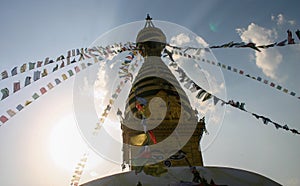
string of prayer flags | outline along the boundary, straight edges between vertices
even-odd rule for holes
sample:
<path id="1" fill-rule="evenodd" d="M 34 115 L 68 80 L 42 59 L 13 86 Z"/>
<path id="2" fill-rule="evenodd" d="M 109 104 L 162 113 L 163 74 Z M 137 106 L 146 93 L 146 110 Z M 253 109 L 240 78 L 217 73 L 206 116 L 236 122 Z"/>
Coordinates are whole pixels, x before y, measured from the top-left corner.
<path id="1" fill-rule="evenodd" d="M 223 102 L 221 104 L 222 107 L 225 104 L 229 105 L 240 110 L 251 114 L 258 119 L 262 119 L 263 123 L 263 124 L 267 125 L 269 123 L 273 123 L 276 128 L 277 129 L 281 128 L 285 130 L 290 131 L 295 134 L 300 134 L 298 130 L 294 129 L 290 129 L 287 125 L 281 125 L 272 121 L 271 119 L 264 116 L 253 113 L 250 112 L 245 109 L 245 103 L 233 100 L 225 101 L 209 93 L 204 89 L 199 86 L 193 81 L 194 87 L 197 87 L 198 92 L 196 96 L 196 98 L 202 100 L 202 102 L 203 102 L 213 97 L 213 104 L 216 105 L 219 101 Z M 188 79 L 189 80 L 191 80 L 185 73 L 183 69 L 182 69 L 177 65 L 172 65 L 173 68 L 178 68 L 174 70 L 180 74 L 185 74 L 185 75 Z M 184 83 L 186 80 L 182 82 L 180 83 Z M 281 89 L 281 86 L 278 87 Z"/>
<path id="2" fill-rule="evenodd" d="M 70 185 L 73 186 L 78 186 L 79 184 L 79 182 L 83 173 L 84 169 L 85 168 L 88 156 L 88 153 L 84 153 L 84 154 L 80 160 L 79 164 L 78 162 L 73 173 L 72 178 L 70 182 Z"/>
<path id="3" fill-rule="evenodd" d="M 32 83 L 31 80 L 32 78 L 34 82 L 38 81 L 41 77 L 44 77 L 48 75 L 50 75 L 45 67 L 42 71 L 38 70 L 34 71 L 33 78 L 32 76 L 28 76 L 25 78 L 25 82 L 23 87 L 20 86 L 20 89 L 25 87 Z M 26 70 L 30 70 L 35 69 L 35 64 L 37 69 L 43 66 L 43 62 L 44 61 L 39 61 L 35 63 L 30 62 L 28 63 L 24 63 L 20 68 L 20 72 L 25 72 Z M 52 73 L 57 71 L 59 67 L 60 68 L 65 68 L 64 61 L 62 61 L 64 58 L 63 54 L 57 58 L 56 62 L 61 62 L 61 64 L 56 64 L 53 68 Z M 13 81 L 12 86 L 13 88 L 12 93 L 14 93 L 18 90 L 17 85 L 18 87 L 18 83 L 14 82 Z M 2 79 L 5 79 L 9 77 L 7 72 L 6 70 L 1 73 Z M 51 59 L 46 57 L 44 65 L 46 65 L 54 62 L 53 60 L 49 60 Z M 82 47 L 81 52 L 87 58 L 92 58 L 87 54 L 83 52 L 88 52 L 88 49 L 84 50 Z M 128 74 L 124 76 L 127 80 L 132 80 L 133 77 L 132 74 Z M 17 66 L 12 69 L 12 75 L 17 75 L 17 71 L 18 67 Z M 73 71 L 69 69 L 68 73 L 70 76 L 74 75 Z M 81 65 L 82 69 L 86 69 L 86 65 L 87 64 L 83 63 Z M 75 67 L 76 74 L 80 71 L 80 67 Z M 92 65 L 92 63 L 87 63 L 88 67 Z M 63 75 L 63 76 L 64 81 L 67 77 Z M 73 62 L 76 62 L 76 58 L 74 58 Z M 56 82 L 59 83 L 58 79 Z M 129 55 L 128 58 L 130 58 Z M 29 68 L 26 67 L 30 66 L 29 67 Z M 21 81 L 23 80 L 18 80 Z"/>
<path id="4" fill-rule="evenodd" d="M 20 104 L 16 107 L 17 111 L 19 111 L 23 110 L 24 106 L 26 107 L 34 101 L 38 99 L 38 98 L 46 93 L 47 93 L 47 89 L 44 87 L 47 87 L 49 91 L 50 90 L 53 89 L 55 86 L 61 83 L 61 81 L 59 78 L 55 78 L 54 82 L 55 80 L 56 85 L 53 85 L 50 81 L 47 85 L 47 86 L 42 86 L 40 89 L 40 94 L 36 93 L 33 93 L 31 97 L 33 99 L 27 99 L 24 105 Z M 2 99 L 4 99 L 9 96 L 9 92 L 8 88 L 5 88 L 1 90 L 2 94 Z M 11 117 L 12 117 L 17 113 L 10 109 L 8 111 L 7 109 L 7 114 Z M 14 84 L 15 86 L 14 90 L 17 91 L 19 90 L 19 82 L 17 82 Z M 9 118 L 3 115 L 3 122 L 5 122 L 10 119 Z M 27 76 L 26 79 L 26 80 L 30 81 L 31 76 Z M 66 74 L 62 74 L 62 77 L 66 76 L 65 78 L 67 77 Z M 69 73 L 70 77 L 72 76 L 71 73 Z M 110 101 L 111 105 L 113 102 L 114 101 Z M 108 110 L 110 110 L 110 107 L 107 107 Z M 74 72 L 71 70 L 69 70 L 69 72 Z"/>
<path id="5" fill-rule="evenodd" d="M 209 52 L 209 49 L 224 48 L 250 48 L 256 51 L 261 52 L 260 48 L 261 49 L 266 49 L 274 47 L 280 47 L 288 45 L 291 45 L 300 44 L 300 43 L 296 43 L 294 37 L 293 39 L 292 32 L 289 30 L 287 30 L 287 39 L 285 39 L 281 41 L 263 45 L 256 45 L 256 43 L 251 42 L 247 43 L 243 42 L 235 42 L 231 41 L 227 43 L 220 45 L 215 45 L 208 47 L 201 48 L 189 47 L 181 47 L 173 46 L 168 44 L 166 45 L 175 49 L 183 50 L 183 53 L 187 52 L 189 50 L 195 50 L 199 51 L 204 50 L 208 52 Z M 300 41 L 300 31 L 298 30 L 294 32 L 297 36 Z M 170 57 L 170 60 L 173 61 L 173 58 Z"/>
<path id="6" fill-rule="evenodd" d="M 96 123 L 96 127 L 94 129 L 93 135 L 97 135 L 99 130 L 100 130 L 102 125 L 105 121 L 105 120 L 109 113 L 113 104 L 118 97 L 118 96 L 121 92 L 123 87 L 124 87 L 128 80 L 126 77 L 125 79 L 120 81 L 115 90 L 112 94 L 111 99 L 110 97 L 109 102 L 108 104 L 104 110 L 100 118 L 98 123 Z M 132 65 L 138 66 L 139 59 L 135 59 L 135 63 L 133 64 L 132 64 L 132 60 L 136 57 L 132 56 L 134 57 L 128 57 L 132 59 L 129 65 Z M 118 109 L 118 113 L 121 118 L 122 118 L 122 112 L 119 110 Z M 129 54 L 130 56 L 132 55 L 130 54 Z"/>
<path id="7" fill-rule="evenodd" d="M 284 93 L 297 98 L 299 101 L 300 99 L 300 97 L 296 97 L 296 95 L 295 91 L 292 91 L 286 88 L 284 88 L 280 85 L 276 85 L 275 83 L 265 79 L 265 80 L 258 76 L 254 76 L 244 72 L 244 70 L 241 70 L 239 69 L 228 65 L 228 66 L 219 62 L 219 63 L 214 62 L 204 58 L 200 58 L 199 56 L 191 55 L 192 58 L 201 62 L 216 66 L 216 67 L 220 67 L 222 69 L 233 72 L 239 75 L 252 79 L 270 86 L 270 87 L 275 88 L 277 88 L 275 89 L 281 91 Z M 185 54 L 180 51 L 176 50 L 172 50 L 172 52 L 173 54 L 188 58 L 185 56 L 183 55 Z M 181 82 L 185 80 L 186 76 L 182 73 L 180 77 L 181 77 L 180 80 Z M 172 62 L 171 61 L 170 66 L 175 66 L 176 68 L 176 63 Z"/>

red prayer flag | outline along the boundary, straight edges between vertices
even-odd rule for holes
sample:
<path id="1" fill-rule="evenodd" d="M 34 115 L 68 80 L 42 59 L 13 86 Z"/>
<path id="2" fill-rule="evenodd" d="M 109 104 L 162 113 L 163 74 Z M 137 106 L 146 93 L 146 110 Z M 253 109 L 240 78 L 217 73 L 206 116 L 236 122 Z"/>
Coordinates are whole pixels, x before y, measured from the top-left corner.
<path id="1" fill-rule="evenodd" d="M 40 91 L 43 95 L 44 94 L 48 91 L 43 87 L 41 89 L 40 87 Z"/>
<path id="2" fill-rule="evenodd" d="M 154 144 L 158 143 L 157 142 L 156 137 L 154 135 L 153 131 L 151 130 L 147 132 L 149 132 L 149 135 Z"/>
<path id="3" fill-rule="evenodd" d="M 13 84 L 14 87 L 13 92 L 15 92 L 19 90 L 20 90 L 20 82 L 14 82 L 14 86 Z"/>
<path id="4" fill-rule="evenodd" d="M 0 120 L 3 124 L 4 123 L 9 119 L 5 116 L 3 114 L 0 118 Z"/>

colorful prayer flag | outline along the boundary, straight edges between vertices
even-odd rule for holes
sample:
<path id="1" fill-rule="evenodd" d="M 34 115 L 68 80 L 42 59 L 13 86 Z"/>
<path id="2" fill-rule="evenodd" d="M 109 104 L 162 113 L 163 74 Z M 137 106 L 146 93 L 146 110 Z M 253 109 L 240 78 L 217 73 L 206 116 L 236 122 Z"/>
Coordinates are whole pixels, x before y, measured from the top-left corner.
<path id="1" fill-rule="evenodd" d="M 2 96 L 1 100 L 2 100 L 9 96 L 9 92 L 8 88 L 5 88 L 1 89 Z"/>
<path id="2" fill-rule="evenodd" d="M 63 60 L 60 66 L 60 68 L 62 68 L 66 65 L 64 65 L 64 61 Z"/>
<path id="3" fill-rule="evenodd" d="M 286 88 L 284 89 L 283 90 L 284 93 L 288 93 L 288 91 Z"/>
<path id="4" fill-rule="evenodd" d="M 47 76 L 48 74 L 47 69 L 43 69 L 42 76 L 43 77 Z"/>
<path id="5" fill-rule="evenodd" d="M 44 63 L 44 65 L 48 65 L 49 63 L 49 57 L 46 57 Z"/>
<path id="6" fill-rule="evenodd" d="M 55 82 L 57 85 L 61 83 L 60 79 L 56 78 L 55 81 Z"/>
<path id="7" fill-rule="evenodd" d="M 73 71 L 72 70 L 68 70 L 69 75 L 70 77 L 74 75 Z"/>
<path id="8" fill-rule="evenodd" d="M 21 111 L 24 107 L 20 104 L 15 108 L 19 111 Z"/>
<path id="9" fill-rule="evenodd" d="M 40 79 L 40 77 L 41 71 L 35 71 L 34 74 L 34 78 L 33 76 L 34 81 L 38 81 L 36 80 Z"/>
<path id="10" fill-rule="evenodd" d="M 213 96 L 209 93 L 206 93 L 202 101 L 203 102 L 211 98 Z"/>
<path id="11" fill-rule="evenodd" d="M 14 82 L 13 89 L 14 94 L 16 91 L 20 90 L 20 82 Z"/>
<path id="12" fill-rule="evenodd" d="M 279 85 L 278 84 L 276 88 L 279 90 L 281 90 L 283 88 Z"/>
<path id="13" fill-rule="evenodd" d="M 76 73 L 79 73 L 80 72 L 80 68 L 77 66 L 74 67 Z"/>
<path id="14" fill-rule="evenodd" d="M 0 118 L 0 120 L 3 124 L 4 123 L 9 120 L 8 119 L 6 116 L 2 115 Z"/>
<path id="15" fill-rule="evenodd" d="M 17 67 L 14 67 L 11 71 L 11 75 L 13 76 L 17 74 Z"/>
<path id="16" fill-rule="evenodd" d="M 6 111 L 9 116 L 12 117 L 16 114 L 15 111 L 14 111 L 11 109 L 10 109 Z"/>
<path id="17" fill-rule="evenodd" d="M 52 72 L 56 71 L 57 69 L 58 71 L 58 64 L 55 64 L 57 65 L 53 68 Z"/>
<path id="18" fill-rule="evenodd" d="M 1 73 L 2 79 L 4 79 L 8 78 L 8 72 L 5 70 Z"/>
<path id="19" fill-rule="evenodd" d="M 29 62 L 29 70 L 31 70 L 35 68 L 35 63 Z"/>
<path id="20" fill-rule="evenodd" d="M 31 77 L 29 76 L 28 75 L 25 79 L 25 85 L 23 86 L 26 86 L 30 84 L 31 82 Z"/>
<path id="21" fill-rule="evenodd" d="M 35 100 L 39 98 L 39 95 L 36 93 L 35 92 L 32 96 L 33 99 Z"/>
<path id="22" fill-rule="evenodd" d="M 64 79 L 65 81 L 68 77 L 67 78 L 66 74 L 62 74 L 63 81 Z"/>
<path id="23" fill-rule="evenodd" d="M 22 73 L 26 71 L 27 65 L 26 63 L 24 64 L 20 67 L 20 73 Z"/>
<path id="24" fill-rule="evenodd" d="M 52 83 L 48 83 L 47 86 L 50 90 L 51 89 L 55 86 L 53 86 Z"/>
<path id="25" fill-rule="evenodd" d="M 42 63 L 42 61 L 38 61 L 37 64 L 37 68 L 42 66 L 43 61 Z"/>
<path id="26" fill-rule="evenodd" d="M 41 88 L 40 89 L 41 94 L 45 94 L 47 92 L 46 88 L 43 87 Z"/>
<path id="27" fill-rule="evenodd" d="M 32 101 L 26 100 L 25 104 L 23 105 L 27 106 L 32 103 Z"/>
<path id="28" fill-rule="evenodd" d="M 196 97 L 198 99 L 202 99 L 202 98 L 206 92 L 205 90 L 201 89 L 198 93 Z"/>

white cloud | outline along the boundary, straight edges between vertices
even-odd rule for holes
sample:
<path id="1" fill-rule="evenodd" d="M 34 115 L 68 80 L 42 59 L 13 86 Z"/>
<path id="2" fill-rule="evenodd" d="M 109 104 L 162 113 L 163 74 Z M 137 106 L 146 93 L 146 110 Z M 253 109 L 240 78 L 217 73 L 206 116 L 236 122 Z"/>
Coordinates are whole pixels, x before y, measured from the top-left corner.
<path id="1" fill-rule="evenodd" d="M 197 36 L 196 39 L 197 42 L 205 47 L 208 47 L 209 46 L 207 42 L 201 37 Z"/>
<path id="2" fill-rule="evenodd" d="M 272 15 L 271 18 L 271 20 L 276 22 L 277 25 L 281 25 L 286 24 L 295 25 L 296 23 L 296 21 L 294 20 L 287 20 L 283 14 L 279 14 L 276 16 Z"/>
<path id="3" fill-rule="evenodd" d="M 277 34 L 276 30 L 273 30 L 269 29 L 259 26 L 254 23 L 251 23 L 248 27 L 247 29 L 243 28 L 240 28 L 236 29 L 237 32 L 240 36 L 243 42 L 253 42 L 257 44 L 258 45 L 268 44 L 273 43 L 276 38 L 277 40 Z M 277 70 L 279 65 L 282 61 L 283 57 L 281 53 L 275 48 L 274 48 L 266 50 L 262 50 L 262 52 L 255 51 L 255 61 L 257 66 L 262 70 L 265 75 L 273 79 L 279 80 L 276 74 L 276 70 Z"/>
<path id="4" fill-rule="evenodd" d="M 171 38 L 170 43 L 174 45 L 178 45 L 180 46 L 184 44 L 189 43 L 191 41 L 188 35 L 187 35 L 183 33 L 180 34 Z"/>

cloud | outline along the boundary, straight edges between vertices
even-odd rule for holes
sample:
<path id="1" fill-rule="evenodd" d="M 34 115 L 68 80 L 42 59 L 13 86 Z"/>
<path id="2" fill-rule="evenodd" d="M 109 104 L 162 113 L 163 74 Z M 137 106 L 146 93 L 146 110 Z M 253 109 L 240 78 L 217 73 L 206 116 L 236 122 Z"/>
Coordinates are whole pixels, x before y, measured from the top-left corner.
<path id="1" fill-rule="evenodd" d="M 243 42 L 253 42 L 257 44 L 257 45 L 261 45 L 273 43 L 277 38 L 278 35 L 276 31 L 259 26 L 254 23 L 251 23 L 248 27 L 247 29 L 243 28 L 240 28 L 236 29 L 236 30 Z M 277 70 L 279 65 L 282 61 L 283 57 L 281 53 L 275 48 L 271 48 L 273 49 L 264 50 L 261 52 L 255 51 L 255 55 L 254 59 L 256 63 L 257 66 L 262 70 L 265 75 L 273 79 L 279 80 L 277 79 L 279 79 L 276 74 L 276 70 Z M 281 17 L 278 22 L 282 21 Z"/>
<path id="2" fill-rule="evenodd" d="M 196 39 L 197 42 L 205 47 L 208 47 L 209 46 L 207 42 L 201 37 L 197 36 Z"/>
<path id="3" fill-rule="evenodd" d="M 277 25 L 285 25 L 283 24 L 295 25 L 296 23 L 296 21 L 294 20 L 287 20 L 283 14 L 279 14 L 276 16 L 272 15 L 271 18 L 272 21 L 276 22 Z"/>
<path id="4" fill-rule="evenodd" d="M 180 34 L 171 38 L 170 43 L 174 45 L 180 46 L 184 44 L 189 43 L 191 41 L 188 35 L 187 35 L 183 33 Z"/>

